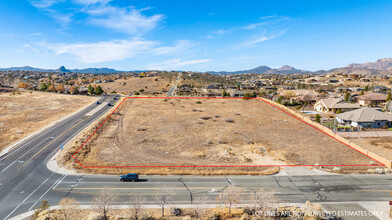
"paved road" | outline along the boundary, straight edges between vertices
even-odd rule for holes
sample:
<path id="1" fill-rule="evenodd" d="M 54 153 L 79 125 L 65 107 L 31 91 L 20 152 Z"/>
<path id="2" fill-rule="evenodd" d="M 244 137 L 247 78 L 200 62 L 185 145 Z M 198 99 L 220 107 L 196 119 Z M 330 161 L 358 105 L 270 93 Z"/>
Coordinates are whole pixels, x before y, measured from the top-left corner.
<path id="1" fill-rule="evenodd" d="M 259 187 L 274 190 L 280 202 L 295 203 L 304 203 L 305 201 L 320 202 L 387 201 L 391 198 L 389 193 L 392 189 L 392 175 L 330 175 L 298 176 L 218 176 L 206 177 L 184 176 L 140 176 L 144 181 L 134 182 L 120 182 L 117 176 L 93 175 L 62 175 L 48 170 L 46 166 L 47 162 L 56 152 L 61 144 L 65 143 L 90 123 L 109 110 L 109 107 L 104 107 L 91 116 L 85 116 L 91 109 L 87 109 L 48 129 L 38 134 L 16 147 L 0 159 L 0 219 L 6 219 L 33 209 L 43 200 L 48 200 L 51 205 L 55 205 L 64 197 L 68 196 L 73 197 L 83 204 L 91 204 L 94 196 L 101 189 L 107 186 L 111 186 L 121 199 L 120 204 L 125 204 L 131 195 L 141 195 L 146 197 L 146 203 L 154 205 L 154 198 L 160 188 L 165 187 L 170 188 L 172 192 L 172 204 L 192 204 L 202 195 L 206 195 L 209 203 L 215 203 L 219 192 L 229 185 L 235 185 L 243 187 L 248 191 L 244 194 L 249 194 Z M 108 97 L 104 97 L 102 101 L 107 101 Z"/>
<path id="2" fill-rule="evenodd" d="M 19 213 L 24 212 L 30 209 L 34 206 L 36 201 L 40 200 L 41 196 L 45 196 L 51 184 L 61 177 L 61 175 L 53 173 L 46 168 L 46 163 L 59 149 L 61 144 L 65 144 L 68 141 L 92 122 L 112 108 L 106 105 L 89 117 L 85 115 L 89 112 L 100 106 L 94 103 L 89 107 L 39 133 L 28 139 L 15 147 L 5 155 L 0 158 L 0 219 L 6 219 Z M 113 102 L 113 97 L 109 96 L 105 96 L 99 99 L 102 102 Z"/>
<path id="3" fill-rule="evenodd" d="M 173 86 L 171 87 L 167 93 L 167 96 L 174 96 L 174 93 L 177 88 L 177 86 L 179 82 L 180 78 L 179 80 L 179 77 L 177 77 L 175 82 Z"/>

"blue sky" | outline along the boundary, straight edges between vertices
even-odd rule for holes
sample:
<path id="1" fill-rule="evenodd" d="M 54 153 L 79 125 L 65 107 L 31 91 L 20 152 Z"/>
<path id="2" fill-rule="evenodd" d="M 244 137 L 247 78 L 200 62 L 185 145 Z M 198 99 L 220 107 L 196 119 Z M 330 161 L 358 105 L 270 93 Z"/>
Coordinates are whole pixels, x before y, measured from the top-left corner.
<path id="1" fill-rule="evenodd" d="M 22 66 L 26 65 L 43 68 L 57 68 L 62 65 L 68 68 L 106 67 L 124 70 L 148 69 L 205 71 L 210 70 L 237 70 L 248 69 L 263 65 L 278 67 L 287 64 L 301 69 L 316 70 L 345 66 L 350 63 L 368 62 L 387 57 L 392 57 L 392 1 L 332 0 L 319 1 L 315 0 L 304 1 L 256 0 L 235 1 L 223 0 L 168 0 L 164 1 L 140 0 L 2 0 L 0 7 L 0 67 Z"/>

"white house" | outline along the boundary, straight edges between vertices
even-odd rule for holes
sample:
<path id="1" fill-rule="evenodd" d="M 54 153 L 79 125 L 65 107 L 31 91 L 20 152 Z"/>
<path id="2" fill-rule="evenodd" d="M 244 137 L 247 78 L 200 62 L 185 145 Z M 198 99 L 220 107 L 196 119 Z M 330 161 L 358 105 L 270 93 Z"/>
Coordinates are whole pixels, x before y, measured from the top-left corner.
<path id="1" fill-rule="evenodd" d="M 345 101 L 341 99 L 337 98 L 329 98 L 325 99 L 322 99 L 317 102 L 314 106 L 314 110 L 318 111 L 319 112 L 329 113 L 331 114 L 335 113 L 339 110 L 342 112 L 354 110 L 360 108 L 360 106 L 356 104 L 352 104 Z"/>

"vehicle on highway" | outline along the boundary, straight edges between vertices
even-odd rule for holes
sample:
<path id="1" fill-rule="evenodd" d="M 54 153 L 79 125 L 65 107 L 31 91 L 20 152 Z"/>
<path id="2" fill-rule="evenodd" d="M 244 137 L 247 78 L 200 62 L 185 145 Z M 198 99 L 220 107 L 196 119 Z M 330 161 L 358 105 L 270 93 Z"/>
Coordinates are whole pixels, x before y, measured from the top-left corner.
<path id="1" fill-rule="evenodd" d="M 134 182 L 138 180 L 138 174 L 134 173 L 129 173 L 125 175 L 121 175 L 120 177 L 120 181 L 130 181 Z"/>
<path id="2" fill-rule="evenodd" d="M 101 104 L 101 102 L 99 101 L 97 101 L 96 104 Z"/>
<path id="3" fill-rule="evenodd" d="M 112 104 L 110 103 L 106 104 L 109 106 L 112 106 Z"/>

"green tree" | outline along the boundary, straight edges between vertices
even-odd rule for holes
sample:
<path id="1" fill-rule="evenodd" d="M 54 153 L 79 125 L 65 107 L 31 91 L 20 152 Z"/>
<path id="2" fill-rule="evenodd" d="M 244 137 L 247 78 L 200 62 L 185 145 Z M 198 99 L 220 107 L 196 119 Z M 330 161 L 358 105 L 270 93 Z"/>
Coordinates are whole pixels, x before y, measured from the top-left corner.
<path id="1" fill-rule="evenodd" d="M 367 84 L 364 89 L 365 91 L 369 91 L 369 86 Z"/>
<path id="2" fill-rule="evenodd" d="M 360 95 L 364 95 L 364 90 L 362 90 L 360 94 Z"/>
<path id="3" fill-rule="evenodd" d="M 243 99 L 246 100 L 251 99 L 252 98 L 252 94 L 248 93 L 245 93 Z"/>
<path id="4" fill-rule="evenodd" d="M 47 87 L 46 83 L 41 83 L 40 85 L 40 89 L 41 91 L 45 91 L 47 88 Z"/>
<path id="5" fill-rule="evenodd" d="M 90 84 L 88 87 L 88 94 L 93 95 L 94 91 L 94 89 Z"/>
<path id="6" fill-rule="evenodd" d="M 256 92 L 254 91 L 253 90 L 252 97 L 254 98 L 258 97 L 257 96 Z"/>
<path id="7" fill-rule="evenodd" d="M 388 92 L 388 95 L 386 100 L 387 102 L 391 100 L 391 92 Z"/>
<path id="8" fill-rule="evenodd" d="M 321 116 L 318 114 L 316 114 L 315 117 L 315 121 L 319 123 L 320 123 Z"/>
<path id="9" fill-rule="evenodd" d="M 140 88 L 139 93 L 143 93 L 144 91 L 144 89 L 141 89 Z"/>
<path id="10" fill-rule="evenodd" d="M 283 96 L 279 96 L 277 102 L 281 104 L 282 104 L 283 98 Z"/>
<path id="11" fill-rule="evenodd" d="M 338 109 L 336 112 L 336 114 L 338 114 L 342 113 L 341 109 Z"/>
<path id="12" fill-rule="evenodd" d="M 344 99 L 347 103 L 350 99 L 351 94 L 348 92 L 346 92 L 344 98 Z"/>
<path id="13" fill-rule="evenodd" d="M 98 95 L 100 95 L 104 92 L 102 88 L 100 87 L 102 86 L 97 86 L 95 89 L 95 93 Z"/>

